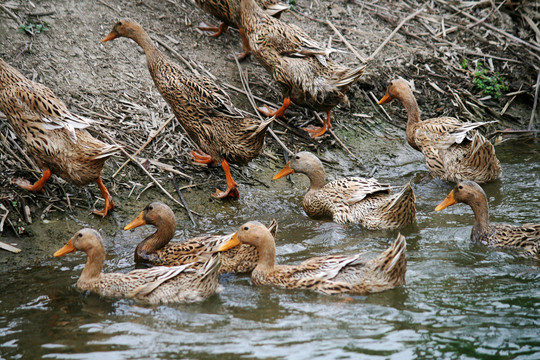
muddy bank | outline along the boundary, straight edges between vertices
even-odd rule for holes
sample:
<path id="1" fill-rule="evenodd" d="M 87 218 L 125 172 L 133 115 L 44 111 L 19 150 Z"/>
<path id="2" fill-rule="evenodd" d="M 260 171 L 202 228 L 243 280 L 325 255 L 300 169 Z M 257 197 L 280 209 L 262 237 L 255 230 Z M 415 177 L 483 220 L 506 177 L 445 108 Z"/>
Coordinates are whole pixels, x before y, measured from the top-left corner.
<path id="1" fill-rule="evenodd" d="M 481 4 L 456 9 L 441 0 L 404 25 L 369 65 L 364 77 L 349 92 L 351 107 L 333 110 L 334 133 L 360 161 L 354 160 L 331 134 L 313 142 L 299 129 L 307 124 L 318 124 L 313 112 L 291 106 L 285 125 L 275 124 L 276 133 L 290 149 L 316 151 L 330 161 L 325 163 L 331 178 L 346 175 L 367 175 L 375 168 L 374 175 L 383 180 L 390 173 L 403 174 L 403 182 L 423 176 L 417 169 L 423 158 L 404 143 L 405 111 L 399 103 L 385 107 L 386 114 L 375 105 L 390 80 L 398 75 L 414 82 L 418 102 L 424 117 L 448 115 L 467 120 L 497 120 L 501 122 L 486 129 L 490 133 L 498 129 L 527 127 L 533 104 L 539 52 L 483 25 L 489 25 L 533 44 L 535 33 L 523 17 L 535 18 L 534 9 L 526 5 L 492 9 Z M 76 113 L 102 120 L 94 135 L 103 138 L 105 133 L 120 142 L 131 155 L 171 117 L 171 112 L 155 88 L 146 69 L 144 55 L 132 41 L 121 38 L 109 44 L 99 43 L 119 18 L 129 17 L 139 21 L 156 40 L 166 45 L 160 49 L 178 63 L 180 54 L 202 72 L 209 72 L 222 82 L 241 88 L 237 64 L 226 60 L 226 55 L 239 50 L 241 40 L 234 29 L 217 39 L 209 38 L 195 27 L 199 22 L 216 23 L 214 19 L 187 1 L 139 1 L 135 6 L 129 1 L 95 2 L 61 1 L 5 2 L 6 11 L 0 12 L 0 56 L 28 77 L 47 85 Z M 182 208 L 167 198 L 137 166 L 129 165 L 113 177 L 126 158 L 121 155 L 109 161 L 105 168 L 105 181 L 118 205 L 110 217 L 101 220 L 88 212 L 103 205 L 96 185 L 81 189 L 54 179 L 47 185 L 45 194 L 29 194 L 11 185 L 11 179 L 18 176 L 34 179 L 39 175 L 23 155 L 22 146 L 0 114 L 1 155 L 0 201 L 9 212 L 0 239 L 24 249 L 19 255 L 0 251 L 1 270 L 32 264 L 46 259 L 80 227 L 88 226 L 100 229 L 113 238 L 150 200 L 163 199 L 173 206 L 183 235 L 193 235 L 225 227 L 229 230 L 238 225 L 234 220 L 257 204 L 257 196 L 279 196 L 293 189 L 287 181 L 271 182 L 271 176 L 284 164 L 282 148 L 269 137 L 265 153 L 244 170 L 233 169 L 233 175 L 240 184 L 241 200 L 222 202 L 209 197 L 215 188 L 224 188 L 225 182 L 222 170 L 194 165 L 188 153 L 194 145 L 185 137 L 176 120 L 172 120 L 138 157 L 167 190 L 177 199 L 169 176 L 173 173 L 181 187 L 197 185 L 182 191 L 190 208 L 203 216 L 196 216 L 198 228 L 193 230 Z M 346 51 L 335 56 L 345 64 L 358 65 L 359 61 L 324 20 L 329 20 L 361 55 L 367 57 L 375 51 L 402 19 L 421 7 L 410 1 L 391 2 L 301 1 L 296 4 L 295 11 L 283 15 L 283 21 L 297 23 L 317 40 Z M 281 101 L 280 89 L 252 57 L 240 65 L 247 72 L 254 95 L 277 103 Z M 491 72 L 501 72 L 511 96 L 489 97 L 476 87 L 473 75 L 479 62 Z M 46 21 L 48 29 L 32 36 L 18 30 L 20 24 L 38 21 Z M 244 94 L 229 90 L 234 102 L 244 110 L 251 110 Z M 305 185 L 305 179 L 294 179 L 297 188 Z M 478 24 L 463 13 L 485 21 Z M 27 207 L 33 222 L 25 215 Z"/>

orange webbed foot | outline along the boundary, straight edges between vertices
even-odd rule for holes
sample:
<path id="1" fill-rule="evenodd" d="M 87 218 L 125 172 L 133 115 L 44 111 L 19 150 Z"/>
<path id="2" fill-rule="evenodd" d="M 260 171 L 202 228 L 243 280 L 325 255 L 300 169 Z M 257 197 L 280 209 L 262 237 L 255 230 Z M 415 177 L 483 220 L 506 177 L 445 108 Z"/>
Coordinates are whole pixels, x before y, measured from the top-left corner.
<path id="1" fill-rule="evenodd" d="M 15 184 L 21 188 L 32 192 L 44 192 L 43 186 L 36 186 L 27 180 L 22 178 L 17 178 L 12 180 L 12 183 Z"/>
<path id="2" fill-rule="evenodd" d="M 216 192 L 212 194 L 212 197 L 222 199 L 229 198 L 238 199 L 239 197 L 239 193 L 238 188 L 235 186 L 231 188 L 229 188 L 225 191 L 222 191 L 216 188 Z"/>
<path id="3" fill-rule="evenodd" d="M 115 205 L 113 201 L 111 196 L 109 196 L 109 200 L 107 203 L 107 200 L 103 210 L 93 210 L 92 213 L 99 216 L 105 217 L 108 213 L 111 210 L 115 208 Z"/>
<path id="4" fill-rule="evenodd" d="M 199 149 L 195 151 L 189 151 L 192 156 L 195 162 L 205 164 L 216 163 L 212 158 L 211 156 L 203 152 L 203 151 Z"/>
<path id="5" fill-rule="evenodd" d="M 284 113 L 284 111 L 280 112 L 280 109 L 276 109 L 268 107 L 267 105 L 263 105 L 263 106 L 257 108 L 257 109 L 260 113 L 266 117 L 270 117 L 275 116 L 281 118 L 285 118 Z"/>
<path id="6" fill-rule="evenodd" d="M 312 138 L 315 138 L 323 135 L 327 132 L 328 128 L 326 126 L 320 127 L 312 126 L 312 125 L 302 129 L 306 131 L 307 131 Z"/>
<path id="7" fill-rule="evenodd" d="M 212 32 L 207 36 L 214 37 L 218 37 L 223 33 L 227 31 L 228 27 L 225 23 L 221 23 L 218 27 L 206 24 L 207 23 L 201 22 L 198 27 L 198 29 L 203 31 L 206 32 Z"/>

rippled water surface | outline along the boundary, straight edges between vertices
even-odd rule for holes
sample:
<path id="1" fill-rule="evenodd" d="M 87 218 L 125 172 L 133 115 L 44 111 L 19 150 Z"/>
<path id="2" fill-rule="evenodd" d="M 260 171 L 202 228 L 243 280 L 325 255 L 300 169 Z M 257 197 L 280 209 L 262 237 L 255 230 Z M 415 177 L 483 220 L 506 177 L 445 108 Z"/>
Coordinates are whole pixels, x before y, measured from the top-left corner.
<path id="1" fill-rule="evenodd" d="M 49 358 L 72 359 L 99 358 L 115 359 L 180 358 L 219 359 L 256 358 L 264 359 L 297 358 L 359 359 L 454 358 L 540 359 L 540 275 L 538 263 L 515 252 L 495 250 L 470 243 L 469 238 L 473 217 L 470 207 L 457 205 L 438 213 L 432 210 L 449 192 L 453 185 L 428 178 L 420 156 L 411 162 L 399 161 L 395 166 L 381 166 L 376 175 L 380 180 L 400 184 L 412 178 L 417 198 L 418 224 L 404 230 L 408 244 L 407 286 L 368 296 L 325 296 L 314 292 L 285 290 L 253 286 L 248 276 L 225 275 L 221 278 L 222 292 L 201 303 L 188 305 L 144 306 L 129 300 L 106 300 L 94 295 L 78 293 L 74 284 L 84 265 L 85 254 L 78 253 L 57 259 L 51 257 L 39 265 L 2 274 L 0 285 L 0 358 Z M 386 248 L 395 237 L 395 232 L 376 232 L 306 219 L 299 203 L 307 182 L 299 176 L 294 176 L 295 186 L 287 186 L 278 191 L 273 187 L 261 190 L 243 186 L 241 200 L 227 204 L 201 221 L 200 228 L 215 233 L 232 231 L 245 221 L 256 219 L 265 222 L 276 216 L 280 225 L 277 241 L 278 262 L 295 263 L 308 257 L 333 253 L 353 253 L 362 250 L 373 256 Z M 540 221 L 540 143 L 531 141 L 506 143 L 496 148 L 504 170 L 503 180 L 484 186 L 489 198 L 492 222 L 524 223 Z M 129 271 L 132 267 L 132 252 L 139 240 L 151 232 L 150 227 L 105 236 L 107 256 L 105 271 Z M 337 164 L 328 170 L 330 178 L 351 174 L 353 167 L 336 157 Z M 132 219 L 121 219 L 122 225 Z M 178 230 L 179 238 L 186 233 Z"/>

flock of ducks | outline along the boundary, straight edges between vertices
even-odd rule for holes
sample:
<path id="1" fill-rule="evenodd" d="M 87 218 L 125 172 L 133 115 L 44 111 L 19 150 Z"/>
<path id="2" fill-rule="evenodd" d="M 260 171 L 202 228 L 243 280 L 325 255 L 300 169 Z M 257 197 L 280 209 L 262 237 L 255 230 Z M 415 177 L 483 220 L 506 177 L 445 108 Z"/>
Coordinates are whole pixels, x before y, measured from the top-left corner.
<path id="1" fill-rule="evenodd" d="M 290 103 L 328 113 L 323 127 L 306 129 L 312 137 L 322 136 L 331 127 L 330 114 L 332 107 L 348 102 L 346 91 L 362 74 L 365 67 L 347 68 L 330 59 L 328 55 L 336 50 L 323 47 L 297 26 L 283 22 L 276 17 L 287 7 L 275 0 L 194 0 L 197 5 L 223 22 L 219 27 L 203 26 L 217 37 L 229 27 L 237 27 L 242 38 L 243 50 L 238 59 L 253 54 L 283 89 L 283 104 L 279 109 L 259 108 L 268 119 L 260 120 L 235 107 L 222 87 L 210 78 L 188 71 L 162 54 L 142 27 L 130 19 L 119 20 L 102 42 L 127 37 L 137 43 L 145 52 L 148 69 L 157 88 L 197 147 L 191 153 L 195 162 L 220 163 L 225 173 L 227 188 L 211 194 L 216 198 L 239 197 L 238 185 L 231 176 L 229 164 L 245 165 L 261 153 L 268 127 L 276 117 L 282 117 Z M 406 240 L 400 233 L 387 250 L 370 260 L 361 255 L 331 255 L 313 258 L 293 266 L 276 264 L 275 239 L 278 224 L 275 220 L 267 227 L 255 221 L 244 224 L 233 234 L 202 236 L 180 242 L 172 242 L 176 226 L 175 213 L 165 204 L 153 201 L 124 230 L 146 225 L 154 225 L 157 230 L 135 248 L 134 262 L 150 267 L 124 273 L 102 273 L 105 253 L 100 234 L 92 229 L 81 229 L 53 256 L 61 256 L 74 251 L 85 251 L 89 257 L 77 283 L 78 288 L 109 297 L 128 297 L 151 303 L 199 301 L 213 294 L 218 287 L 218 275 L 225 272 L 250 273 L 254 284 L 315 290 L 327 294 L 349 293 L 364 294 L 381 291 L 405 284 L 406 262 Z M 397 99 L 403 103 L 408 115 L 406 138 L 411 146 L 424 154 L 431 176 L 458 183 L 444 201 L 436 207 L 437 211 L 459 202 L 468 204 L 476 216 L 470 240 L 491 246 L 517 248 L 540 260 L 540 223 L 518 226 L 489 224 L 487 196 L 478 184 L 498 179 L 502 173 L 493 145 L 475 129 L 486 123 L 465 123 L 450 117 L 421 120 L 417 103 L 407 81 L 398 79 L 391 82 L 379 105 Z M 82 186 L 96 181 L 105 201 L 104 209 L 93 213 L 104 216 L 116 206 L 101 178 L 104 162 L 118 151 L 118 147 L 98 140 L 87 131 L 94 121 L 75 114 L 47 87 L 26 78 L 18 71 L 0 58 L 0 107 L 14 131 L 25 143 L 28 152 L 43 170 L 43 175 L 34 185 L 23 179 L 13 179 L 14 184 L 29 191 L 39 192 L 53 173 L 70 182 Z M 398 229 L 416 221 L 415 194 L 409 183 L 393 194 L 389 184 L 381 184 L 374 178 L 347 177 L 327 183 L 321 160 L 311 153 L 304 151 L 295 154 L 274 180 L 296 172 L 307 175 L 311 185 L 302 202 L 307 216 L 318 219 L 329 219 L 342 224 L 359 224 L 369 229 Z"/>

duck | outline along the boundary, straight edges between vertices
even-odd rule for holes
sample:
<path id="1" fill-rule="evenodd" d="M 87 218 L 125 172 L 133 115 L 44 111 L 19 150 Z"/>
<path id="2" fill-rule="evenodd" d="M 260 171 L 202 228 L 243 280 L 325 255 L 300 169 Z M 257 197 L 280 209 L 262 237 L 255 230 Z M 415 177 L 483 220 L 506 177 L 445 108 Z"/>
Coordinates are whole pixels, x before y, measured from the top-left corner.
<path id="1" fill-rule="evenodd" d="M 202 301 L 215 293 L 218 287 L 219 253 L 207 254 L 189 263 L 178 266 L 170 267 L 160 266 L 147 269 L 138 269 L 125 273 L 102 273 L 105 256 L 105 252 L 101 235 L 95 229 L 85 228 L 75 233 L 68 243 L 54 253 L 54 257 L 59 257 L 75 251 L 84 251 L 88 257 L 84 268 L 77 282 L 77 288 L 82 291 L 88 291 L 109 298 L 131 298 L 149 304 L 155 304 L 179 302 L 191 302 Z"/>
<path id="2" fill-rule="evenodd" d="M 250 49 L 260 63 L 272 76 L 275 81 L 281 86 L 284 98 L 282 106 L 276 110 L 265 106 L 258 109 L 265 116 L 283 117 L 286 109 L 293 103 L 313 110 L 326 112 L 327 116 L 322 127 L 311 127 L 303 128 L 314 138 L 324 135 L 331 127 L 331 109 L 340 104 L 348 105 L 349 101 L 346 92 L 352 84 L 358 80 L 365 70 L 365 64 L 353 69 L 343 66 L 328 58 L 329 54 L 338 50 L 322 47 L 306 33 L 296 25 L 285 23 L 264 13 L 254 0 L 240 0 L 240 28 L 248 40 Z"/>
<path id="3" fill-rule="evenodd" d="M 211 26 L 204 24 L 198 27 L 200 30 L 207 31 L 212 31 L 215 32 L 209 35 L 211 37 L 219 37 L 222 33 L 226 32 L 229 27 L 239 28 L 239 22 L 238 15 L 240 8 L 240 0 L 192 0 L 199 8 L 221 20 L 219 27 Z M 289 9 L 289 6 L 281 2 L 281 0 L 256 0 L 257 3 L 263 10 L 267 14 L 274 17 L 279 18 L 283 12 Z M 237 55 L 237 59 L 241 60 L 250 55 L 250 50 L 248 41 L 241 29 L 238 29 L 242 39 L 243 48 L 243 52 Z"/>
<path id="4" fill-rule="evenodd" d="M 243 166 L 256 157 L 261 153 L 265 143 L 266 130 L 274 119 L 270 118 L 262 121 L 249 116 L 234 106 L 229 96 L 222 87 L 208 77 L 187 71 L 169 59 L 159 51 L 141 25 L 130 19 L 124 19 L 117 22 L 110 33 L 101 42 L 110 41 L 120 37 L 127 37 L 136 42 L 145 51 L 147 64 L 150 74 L 158 90 L 169 105 L 188 135 L 200 148 L 190 152 L 196 162 L 205 164 L 220 163 L 225 173 L 227 185 L 226 191 L 216 190 L 212 197 L 223 199 L 239 197 L 238 185 L 231 176 L 229 163 Z"/>
<path id="5" fill-rule="evenodd" d="M 137 245 L 135 252 L 134 259 L 137 264 L 172 266 L 181 265 L 192 261 L 203 253 L 214 252 L 231 238 L 232 234 L 199 236 L 182 242 L 170 242 L 174 237 L 176 226 L 175 214 L 169 206 L 161 202 L 152 202 L 146 206 L 134 220 L 124 227 L 124 230 L 130 230 L 147 224 L 156 226 L 156 231 Z M 256 248 L 249 245 L 242 245 L 221 253 L 221 266 L 218 273 L 246 273 L 251 271 L 255 268 L 258 256 Z M 274 219 L 268 227 L 270 232 L 275 236 L 278 225 Z"/>
<path id="6" fill-rule="evenodd" d="M 424 120 L 420 119 L 419 109 L 415 98 L 407 81 L 401 78 L 393 80 L 387 88 L 385 95 L 378 104 L 388 103 L 394 99 L 401 101 L 407 111 L 408 117 L 406 132 L 407 141 L 410 146 L 424 154 L 427 167 L 433 177 L 456 183 L 465 180 L 470 180 L 479 183 L 484 183 L 496 180 L 500 177 L 502 170 L 493 145 L 475 129 L 491 122 L 464 122 L 452 117 L 441 117 Z"/>
<path id="7" fill-rule="evenodd" d="M 406 185 L 397 194 L 390 194 L 392 186 L 379 183 L 375 178 L 347 177 L 332 181 L 327 183 L 325 171 L 321 161 L 313 153 L 302 151 L 293 156 L 283 169 L 273 177 L 273 181 L 294 173 L 306 174 L 310 181 L 310 186 L 302 201 L 304 210 L 309 217 L 316 219 L 331 219 L 338 224 L 359 224 L 371 230 L 382 229 L 397 229 L 412 223 L 416 220 L 415 195 L 410 183 Z"/>
<path id="8" fill-rule="evenodd" d="M 326 294 L 340 294 L 344 293 L 361 294 L 375 293 L 394 288 L 405 284 L 406 261 L 406 241 L 404 236 L 399 234 L 389 248 L 373 259 L 367 259 L 360 254 L 352 255 L 330 255 L 311 258 L 297 265 L 277 265 L 275 242 L 269 230 L 259 222 L 253 221 L 242 225 L 229 241 L 220 247 L 218 251 L 225 251 L 241 244 L 250 244 L 257 248 L 259 255 L 257 264 L 251 275 L 252 282 L 256 285 L 268 285 L 291 289 L 310 289 Z"/>
<path id="9" fill-rule="evenodd" d="M 540 223 L 535 224 L 531 223 L 518 226 L 506 224 L 491 224 L 489 220 L 489 208 L 486 194 L 480 185 L 473 181 L 463 181 L 458 183 L 442 202 L 434 209 L 440 211 L 452 205 L 459 203 L 465 203 L 471 207 L 475 216 L 475 221 L 472 230 L 470 239 L 473 242 L 493 247 L 503 247 L 519 249 L 540 261 Z"/>
<path id="10" fill-rule="evenodd" d="M 115 206 L 112 197 L 103 182 L 102 177 L 104 162 L 119 151 L 119 146 L 105 143 L 91 135 L 87 129 L 93 125 L 94 120 L 81 116 L 70 111 L 62 100 L 57 97 L 50 88 L 27 78 L 16 69 L 0 58 L 0 111 L 5 114 L 11 127 L 17 135 L 25 144 L 27 153 L 43 171 L 41 178 L 32 185 L 28 180 L 20 178 L 14 179 L 13 183 L 23 189 L 33 192 L 42 192 L 45 184 L 54 173 L 66 181 L 79 186 L 85 186 L 92 182 L 96 182 L 105 201 L 104 210 L 94 210 L 93 213 L 105 217 Z"/>

